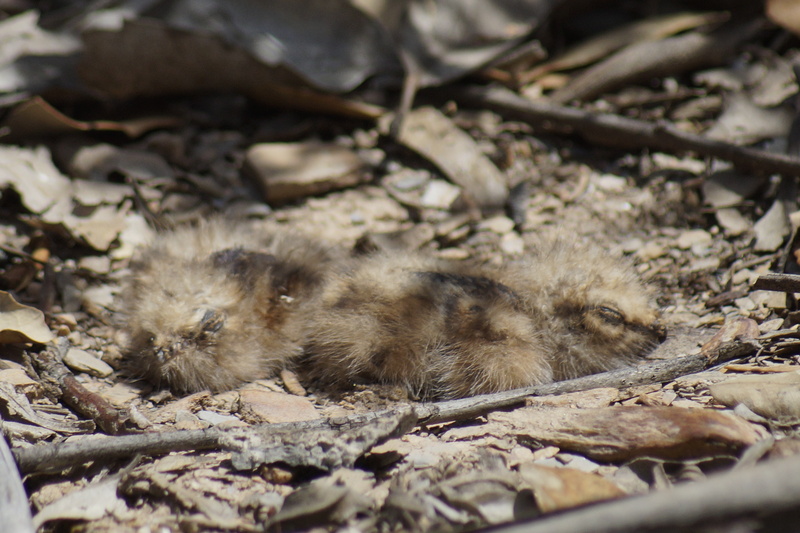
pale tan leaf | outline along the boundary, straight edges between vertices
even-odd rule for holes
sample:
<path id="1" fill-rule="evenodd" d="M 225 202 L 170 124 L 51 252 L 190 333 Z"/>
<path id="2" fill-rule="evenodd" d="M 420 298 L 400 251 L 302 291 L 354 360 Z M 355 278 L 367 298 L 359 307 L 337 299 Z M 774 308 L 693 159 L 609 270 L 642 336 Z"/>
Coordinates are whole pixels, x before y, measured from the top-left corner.
<path id="1" fill-rule="evenodd" d="M 594 409 L 559 408 L 555 409 L 524 408 L 508 413 L 495 413 L 489 416 L 489 421 L 505 425 L 508 432 L 520 439 L 554 446 L 586 455 L 591 458 L 607 461 L 627 460 L 636 457 L 651 457 L 671 459 L 693 458 L 732 453 L 755 442 L 760 437 L 754 428 L 742 419 L 728 413 L 699 409 L 688 409 L 673 407 L 610 407 Z"/>
<path id="2" fill-rule="evenodd" d="M 769 419 L 800 419 L 800 371 L 778 374 L 754 375 L 743 376 L 708 386 L 716 402 L 732 407 L 738 404 L 743 404 L 756 413 Z"/>
<path id="3" fill-rule="evenodd" d="M 27 342 L 47 343 L 55 337 L 44 321 L 44 315 L 40 310 L 20 304 L 7 292 L 0 290 L 0 343 Z"/>
<path id="4" fill-rule="evenodd" d="M 539 510 L 546 513 L 624 496 L 625 492 L 613 483 L 596 474 L 584 472 L 570 468 L 558 468 L 532 464 L 522 464 L 519 470 L 521 476 L 525 483 L 529 484 L 536 498 L 536 502 Z"/>

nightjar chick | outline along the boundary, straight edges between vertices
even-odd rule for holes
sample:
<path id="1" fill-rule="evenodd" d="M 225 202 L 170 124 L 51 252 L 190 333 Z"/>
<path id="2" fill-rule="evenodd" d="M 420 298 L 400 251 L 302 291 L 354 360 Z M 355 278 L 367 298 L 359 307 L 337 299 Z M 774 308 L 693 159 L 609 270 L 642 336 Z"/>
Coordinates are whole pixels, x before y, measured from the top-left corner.
<path id="1" fill-rule="evenodd" d="M 235 388 L 244 382 L 266 377 L 285 367 L 301 353 L 300 327 L 297 318 L 309 296 L 323 281 L 332 258 L 327 248 L 294 235 L 281 235 L 256 231 L 249 224 L 214 220 L 164 233 L 132 263 L 132 277 L 120 300 L 130 341 L 126 353 L 127 373 L 181 393 L 205 390 L 220 391 Z"/>
<path id="2" fill-rule="evenodd" d="M 628 365 L 649 352 L 666 337 L 650 292 L 627 263 L 594 246 L 582 245 L 564 239 L 542 244 L 536 253 L 518 261 L 501 266 L 473 266 L 411 255 L 378 255 L 349 264 L 325 284 L 306 324 L 304 367 L 310 378 L 326 385 L 346 386 L 360 380 L 377 381 L 404 386 L 412 395 L 427 399 L 464 397 L 572 378 Z"/>

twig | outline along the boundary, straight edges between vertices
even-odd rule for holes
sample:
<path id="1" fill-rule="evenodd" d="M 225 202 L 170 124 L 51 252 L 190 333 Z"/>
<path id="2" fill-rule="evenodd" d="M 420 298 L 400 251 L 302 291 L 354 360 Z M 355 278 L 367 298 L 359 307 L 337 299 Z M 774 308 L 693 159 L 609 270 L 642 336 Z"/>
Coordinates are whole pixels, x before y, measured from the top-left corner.
<path id="1" fill-rule="evenodd" d="M 2 431 L 2 418 L 0 418 L 0 515 L 3 523 L 2 530 L 11 533 L 33 533 L 35 530 L 33 526 L 28 499 L 17 467 L 14 462 L 14 458 L 9 448 Z"/>
<path id="2" fill-rule="evenodd" d="M 576 99 L 585 100 L 630 83 L 697 70 L 703 67 L 721 64 L 731 56 L 739 45 L 751 36 L 763 23 L 762 19 L 743 24 L 729 25 L 715 32 L 705 33 L 698 31 L 658 40 L 641 42 L 627 47 L 598 63 L 575 78 L 568 84 L 551 95 L 550 100 L 556 103 L 565 103 Z"/>
<path id="3" fill-rule="evenodd" d="M 764 290 L 788 292 L 791 293 L 800 292 L 800 275 L 790 274 L 773 273 L 760 276 L 754 283 L 752 288 L 756 290 Z"/>
<path id="4" fill-rule="evenodd" d="M 63 356 L 68 348 L 68 341 L 62 338 L 55 348 L 49 347 L 42 351 L 33 361 L 40 373 L 42 378 L 55 385 L 60 392 L 62 400 L 79 414 L 93 420 L 101 430 L 109 434 L 116 435 L 125 431 L 126 417 L 101 396 L 85 389 L 62 362 Z"/>
<path id="5" fill-rule="evenodd" d="M 0 243 L 0 250 L 8 253 L 14 255 L 19 256 L 25 259 L 36 263 L 43 266 L 49 263 L 49 259 L 42 259 L 38 258 L 31 254 L 8 245 Z"/>
<path id="6" fill-rule="evenodd" d="M 543 131 L 561 134 L 578 134 L 590 143 L 624 149 L 647 148 L 677 153 L 694 152 L 702 156 L 713 157 L 729 161 L 739 168 L 761 174 L 800 175 L 800 158 L 709 139 L 702 136 L 681 131 L 668 123 L 654 123 L 616 115 L 595 113 L 572 107 L 527 100 L 506 89 L 478 87 L 451 88 L 445 93 L 438 93 L 447 98 L 454 99 L 463 104 L 493 110 L 508 118 L 526 122 Z"/>
<path id="7" fill-rule="evenodd" d="M 21 472 L 25 473 L 58 471 L 76 465 L 96 461 L 101 462 L 131 457 L 137 454 L 155 455 L 178 451 L 214 449 L 219 447 L 220 432 L 216 427 L 203 430 L 185 430 L 110 437 L 94 440 L 86 440 L 33 446 L 12 451 Z"/>
<path id="8" fill-rule="evenodd" d="M 722 345 L 713 357 L 705 353 L 642 365 L 634 368 L 600 374 L 557 383 L 456 400 L 418 405 L 413 408 L 419 422 L 428 424 L 472 417 L 498 409 L 506 408 L 522 403 L 527 396 L 534 395 L 561 394 L 600 387 L 623 387 L 671 380 L 679 376 L 699 371 L 711 365 L 753 353 L 758 347 L 753 341 L 735 341 Z M 213 428 L 203 430 L 184 430 L 172 432 L 110 437 L 98 440 L 39 445 L 14 451 L 20 470 L 25 473 L 57 470 L 89 461 L 113 460 L 140 454 L 152 455 L 178 451 L 221 448 L 222 439 L 229 433 Z M 258 429 L 267 432 L 298 432 L 318 429 L 326 425 L 346 431 L 367 416 L 360 414 L 327 420 L 274 424 Z M 387 414 L 396 414 L 397 408 L 368 414 L 377 418 Z"/>
<path id="9" fill-rule="evenodd" d="M 474 417 L 495 410 L 507 408 L 522 404 L 528 396 L 556 395 L 604 387 L 622 388 L 639 385 L 670 381 L 681 376 L 698 372 L 718 363 L 755 353 L 760 346 L 753 340 L 738 340 L 721 345 L 717 355 L 711 357 L 703 352 L 696 354 L 583 377 L 554 383 L 448 401 L 420 405 L 416 409 L 421 424 L 430 424 Z"/>
<path id="10" fill-rule="evenodd" d="M 800 457 L 795 456 L 717 475 L 703 481 L 676 486 L 675 488 L 577 510 L 557 516 L 492 528 L 492 533 L 630 533 L 644 531 L 695 532 L 700 526 L 729 525 L 736 519 L 741 527 L 743 518 L 773 518 L 771 525 L 754 528 L 765 531 L 775 530 L 788 531 L 800 531 L 800 469 Z M 748 522 L 748 528 L 755 525 Z M 723 527 L 724 531 L 733 530 Z"/>
<path id="11" fill-rule="evenodd" d="M 413 428 L 416 418 L 409 406 L 404 409 L 395 409 L 327 419 L 287 423 L 264 424 L 245 428 L 185 430 L 128 435 L 62 443 L 38 445 L 12 451 L 20 470 L 25 473 L 59 471 L 74 465 L 95 461 L 108 461 L 131 457 L 138 454 L 155 455 L 178 451 L 221 449 L 239 450 L 240 446 L 231 446 L 237 442 L 241 443 L 251 436 L 262 443 L 265 449 L 254 451 L 263 454 L 276 454 L 276 448 L 287 448 L 279 442 L 269 448 L 265 443 L 269 439 L 281 441 L 293 440 L 298 443 L 304 440 L 313 447 L 318 444 L 312 436 L 324 430 L 339 432 L 352 436 L 366 426 L 386 419 L 399 420 L 398 431 L 403 433 Z"/>

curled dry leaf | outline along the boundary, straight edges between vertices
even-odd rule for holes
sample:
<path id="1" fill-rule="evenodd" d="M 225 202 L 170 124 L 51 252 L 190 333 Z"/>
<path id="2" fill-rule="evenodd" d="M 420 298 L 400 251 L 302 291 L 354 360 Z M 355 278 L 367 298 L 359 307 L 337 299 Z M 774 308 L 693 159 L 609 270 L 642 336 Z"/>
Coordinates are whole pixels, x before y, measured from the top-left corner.
<path id="1" fill-rule="evenodd" d="M 525 441 L 541 443 L 580 453 L 597 460 L 610 461 L 626 460 L 636 457 L 652 457 L 670 459 L 685 459 L 732 453 L 755 442 L 759 437 L 755 429 L 743 420 L 728 413 L 698 409 L 683 409 L 675 407 L 611 407 L 607 408 L 577 410 L 568 408 L 545 410 L 526 408 L 507 413 L 495 413 L 489 416 L 490 421 L 506 424 L 510 433 Z"/>
<path id="2" fill-rule="evenodd" d="M 698 13 L 684 12 L 652 17 L 614 28 L 597 36 L 576 45 L 557 57 L 538 66 L 523 76 L 524 83 L 530 82 L 552 72 L 577 68 L 590 64 L 620 49 L 633 43 L 658 40 L 681 32 L 690 29 L 727 18 L 725 13 Z"/>
<path id="3" fill-rule="evenodd" d="M 4 133 L 0 133 L 0 137 L 6 142 L 17 142 L 32 138 L 94 131 L 109 132 L 120 132 L 132 138 L 137 137 L 153 129 L 171 127 L 179 124 L 179 119 L 168 116 L 149 116 L 123 121 L 109 121 L 105 120 L 91 121 L 82 121 L 74 119 L 62 113 L 40 97 L 36 96 L 19 104 L 9 112 L 2 122 Z"/>
<path id="4" fill-rule="evenodd" d="M 0 343 L 27 342 L 45 343 L 50 341 L 55 337 L 44 321 L 44 315 L 40 310 L 20 304 L 7 292 L 0 290 Z"/>
<path id="5" fill-rule="evenodd" d="M 615 484 L 596 474 L 584 472 L 570 468 L 558 468 L 528 463 L 520 466 L 520 474 L 524 482 L 529 484 L 535 496 L 537 505 L 540 511 L 546 513 L 575 507 L 595 502 L 607 500 L 624 496 L 626 493 Z"/>
<path id="6" fill-rule="evenodd" d="M 125 501 L 116 493 L 119 482 L 119 477 L 115 476 L 94 484 L 83 489 L 73 492 L 45 507 L 34 517 L 34 524 L 37 531 L 47 522 L 64 519 L 90 521 L 97 520 L 115 511 L 122 512 L 126 510 Z"/>
<path id="7" fill-rule="evenodd" d="M 715 401 L 729 407 L 733 407 L 739 404 L 743 404 L 759 415 L 775 420 L 800 420 L 800 371 L 777 374 L 755 375 L 742 376 L 719 383 L 710 385 L 709 388 Z"/>

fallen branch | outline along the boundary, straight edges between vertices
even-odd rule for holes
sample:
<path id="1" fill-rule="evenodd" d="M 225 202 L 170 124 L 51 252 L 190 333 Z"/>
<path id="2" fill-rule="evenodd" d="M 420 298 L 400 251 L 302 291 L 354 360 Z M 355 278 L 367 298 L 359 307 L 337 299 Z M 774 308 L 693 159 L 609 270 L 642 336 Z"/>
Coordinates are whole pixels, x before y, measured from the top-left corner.
<path id="1" fill-rule="evenodd" d="M 234 452 L 233 462 L 243 468 L 263 462 L 283 462 L 298 466 L 302 464 L 324 468 L 346 464 L 364 453 L 384 437 L 400 436 L 414 427 L 416 417 L 411 407 L 402 405 L 400 408 L 321 420 L 286 423 L 264 424 L 243 428 L 188 430 L 117 436 L 105 438 L 35 446 L 12 450 L 20 471 L 27 474 L 35 472 L 56 472 L 78 464 L 111 461 L 141 455 L 157 455 L 180 451 L 226 449 Z M 334 438 L 336 434 L 345 435 L 339 450 Z M 332 458 L 338 452 L 338 463 Z M 303 453 L 309 456 L 303 464 Z M 320 444 L 324 440 L 328 445 Z"/>
<path id="2" fill-rule="evenodd" d="M 753 353 L 758 349 L 758 344 L 750 340 L 737 340 L 721 345 L 712 355 L 704 351 L 699 354 L 645 364 L 635 367 L 550 384 L 455 400 L 414 406 L 414 413 L 420 424 L 429 424 L 468 418 L 524 403 L 526 397 L 533 395 L 553 395 L 605 387 L 622 388 L 637 385 L 669 381 L 680 376 L 700 371 L 712 365 Z M 154 455 L 177 451 L 219 449 L 229 440 L 233 430 L 203 429 L 108 437 L 104 439 L 41 445 L 12 450 L 22 473 L 60 470 L 73 465 L 94 461 L 107 461 L 130 457 L 137 454 Z M 350 431 L 368 417 L 378 418 L 397 415 L 402 407 L 393 409 L 326 420 L 262 425 L 244 429 L 236 428 L 239 432 L 256 431 L 264 435 L 316 431 L 326 428 Z"/>
<path id="3" fill-rule="evenodd" d="M 542 131 L 561 134 L 577 134 L 590 143 L 621 149 L 638 149 L 645 148 L 675 153 L 693 152 L 699 155 L 727 160 L 742 169 L 760 174 L 800 175 L 800 158 L 710 139 L 682 131 L 667 123 L 654 123 L 616 115 L 595 113 L 578 108 L 528 100 L 506 89 L 475 87 L 453 87 L 441 95 L 449 99 L 454 99 L 463 105 L 493 110 L 508 119 L 526 122 Z"/>
<path id="4" fill-rule="evenodd" d="M 36 472 L 57 472 L 69 467 L 94 461 L 103 462 L 132 457 L 138 454 L 149 455 L 156 455 L 179 451 L 215 449 L 219 447 L 220 430 L 215 428 L 200 430 L 185 430 L 110 437 L 99 439 L 85 440 L 51 444 L 37 445 L 26 448 L 17 448 L 12 450 L 20 471 L 25 474 Z"/>
<path id="5" fill-rule="evenodd" d="M 711 477 L 703 481 L 679 485 L 671 489 L 602 504 L 550 517 L 493 528 L 492 533 L 630 533 L 644 531 L 693 532 L 713 525 L 722 526 L 719 530 L 732 531 L 734 523 L 742 528 L 744 519 L 751 519 L 756 523 L 747 522 L 747 530 L 772 531 L 800 531 L 800 466 L 800 456 L 760 464 L 749 468 L 738 469 Z"/>
<path id="6" fill-rule="evenodd" d="M 800 275 L 776 273 L 760 275 L 753 285 L 753 290 L 759 290 L 780 291 L 790 293 L 800 292 Z"/>

